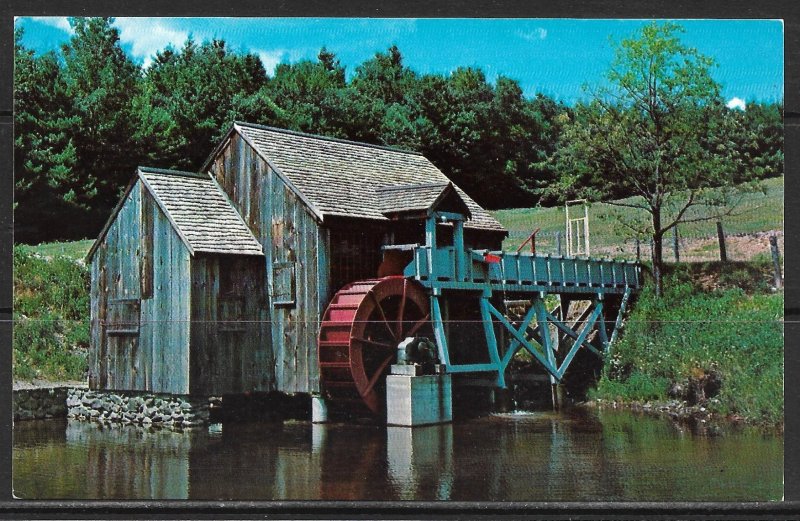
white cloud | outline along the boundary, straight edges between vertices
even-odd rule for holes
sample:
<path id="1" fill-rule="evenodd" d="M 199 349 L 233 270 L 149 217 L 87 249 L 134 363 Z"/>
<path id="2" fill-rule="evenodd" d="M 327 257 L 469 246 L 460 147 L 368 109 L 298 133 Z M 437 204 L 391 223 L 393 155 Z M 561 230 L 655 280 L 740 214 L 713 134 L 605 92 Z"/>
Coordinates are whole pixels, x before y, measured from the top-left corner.
<path id="1" fill-rule="evenodd" d="M 189 36 L 188 32 L 170 26 L 163 21 L 150 18 L 132 18 L 122 17 L 115 19 L 114 25 L 120 30 L 120 41 L 131 44 L 131 53 L 134 57 L 142 60 L 145 68 L 149 66 L 155 53 L 162 50 L 170 44 L 179 49 Z"/>
<path id="2" fill-rule="evenodd" d="M 258 55 L 268 75 L 273 75 L 277 66 L 284 61 L 289 62 L 296 62 L 303 58 L 306 54 L 305 50 L 301 49 L 273 49 L 271 50 L 257 49 L 258 48 L 248 51 L 257 55 Z"/>
<path id="3" fill-rule="evenodd" d="M 176 48 L 180 49 L 189 36 L 188 31 L 177 28 L 167 20 L 155 20 L 151 18 L 121 17 L 115 19 L 114 25 L 119 29 L 121 41 L 126 44 L 130 44 L 130 51 L 133 57 L 142 60 L 144 69 L 150 65 L 155 54 L 170 45 Z M 278 64 L 285 60 L 295 61 L 302 57 L 302 50 L 282 49 L 265 50 L 261 49 L 255 49 L 251 51 L 259 56 L 268 74 L 273 74 Z M 209 36 L 202 31 L 192 30 L 195 41 L 200 42 Z"/>
<path id="4" fill-rule="evenodd" d="M 729 108 L 733 109 L 746 110 L 746 104 L 743 99 L 736 97 L 734 97 L 728 101 L 726 105 Z"/>
<path id="5" fill-rule="evenodd" d="M 273 74 L 278 64 L 280 64 L 286 52 L 282 50 L 273 50 L 269 51 L 261 50 L 256 50 L 255 52 L 259 57 L 268 75 Z"/>
<path id="6" fill-rule="evenodd" d="M 62 30 L 69 33 L 73 32 L 69 24 L 67 17 L 56 17 L 38 16 L 29 17 L 30 20 L 36 21 Z"/>
<path id="7" fill-rule="evenodd" d="M 539 27 L 531 31 L 525 32 L 520 31 L 516 34 L 523 39 L 529 41 L 543 40 L 547 38 L 548 32 L 546 28 Z"/>

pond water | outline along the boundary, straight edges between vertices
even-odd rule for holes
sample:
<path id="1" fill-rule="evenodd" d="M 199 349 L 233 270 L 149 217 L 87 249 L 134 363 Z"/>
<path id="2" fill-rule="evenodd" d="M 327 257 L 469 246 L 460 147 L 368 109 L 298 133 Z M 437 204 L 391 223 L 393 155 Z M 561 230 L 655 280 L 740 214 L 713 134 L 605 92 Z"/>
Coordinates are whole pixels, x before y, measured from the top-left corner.
<path id="1" fill-rule="evenodd" d="M 30 499 L 241 499 L 248 500 L 307 499 L 346 500 L 633 501 L 780 500 L 783 488 L 783 437 L 749 428 L 725 428 L 725 432 L 701 433 L 666 420 L 616 411 L 574 410 L 560 413 L 540 412 L 493 414 L 439 426 L 409 428 L 340 423 L 316 426 L 306 422 L 215 424 L 201 430 L 181 432 L 153 431 L 121 426 L 105 428 L 92 424 L 61 420 L 21 422 L 14 427 L 13 482 L 15 497 Z"/>

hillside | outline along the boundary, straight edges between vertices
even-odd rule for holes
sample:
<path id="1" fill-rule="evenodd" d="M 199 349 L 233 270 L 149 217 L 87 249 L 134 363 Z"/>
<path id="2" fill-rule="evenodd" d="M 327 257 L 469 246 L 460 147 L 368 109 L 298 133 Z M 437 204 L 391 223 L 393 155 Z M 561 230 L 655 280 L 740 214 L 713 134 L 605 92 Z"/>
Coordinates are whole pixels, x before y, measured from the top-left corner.
<path id="1" fill-rule="evenodd" d="M 726 235 L 732 236 L 777 230 L 783 230 L 784 202 L 784 176 L 765 180 L 763 184 L 766 193 L 747 193 L 742 196 L 732 215 L 722 220 Z M 537 251 L 554 254 L 556 250 L 556 232 L 562 233 L 562 247 L 566 249 L 565 228 L 565 211 L 563 206 L 545 208 L 541 207 L 500 210 L 491 213 L 509 230 L 509 236 L 503 245 L 506 250 L 516 249 L 536 228 L 542 228 L 537 237 Z M 617 214 L 622 213 L 628 219 L 637 212 L 644 217 L 645 212 L 625 207 L 618 207 L 605 203 L 593 203 L 589 209 L 591 248 L 597 255 L 626 258 L 634 258 L 634 244 L 629 231 L 618 224 Z M 710 261 L 714 254 L 716 231 L 716 222 L 707 221 L 680 225 L 679 232 L 683 242 L 682 249 L 690 256 L 697 256 L 699 261 L 707 253 Z M 632 197 L 619 202 L 633 202 Z M 705 238 L 711 238 L 710 244 Z M 627 249 L 620 246 L 627 245 Z"/>
<path id="2" fill-rule="evenodd" d="M 86 356 L 89 344 L 89 277 L 87 268 L 74 258 L 85 255 L 84 244 L 63 243 L 66 256 L 45 257 L 37 253 L 37 249 L 19 245 L 14 247 L 14 300 L 13 375 L 15 379 L 76 380 L 83 378 L 86 365 Z"/>

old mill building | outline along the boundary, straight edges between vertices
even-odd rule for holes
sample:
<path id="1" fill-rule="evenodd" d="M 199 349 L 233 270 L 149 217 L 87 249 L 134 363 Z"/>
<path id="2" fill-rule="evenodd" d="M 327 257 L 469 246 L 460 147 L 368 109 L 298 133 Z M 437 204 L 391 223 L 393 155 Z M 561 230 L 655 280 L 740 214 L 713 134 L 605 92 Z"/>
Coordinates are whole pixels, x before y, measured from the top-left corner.
<path id="1" fill-rule="evenodd" d="M 464 228 L 465 244 L 499 249 L 507 230 L 419 153 L 236 122 L 198 173 L 139 168 L 87 256 L 91 264 L 91 343 L 88 380 L 92 389 L 154 392 L 205 396 L 252 391 L 277 391 L 289 394 L 319 392 L 317 337 L 321 317 L 334 293 L 348 282 L 390 273 L 393 267 L 383 262 L 383 245 L 424 243 L 424 221 L 431 209 L 453 207 L 469 217 Z M 446 225 L 438 235 L 446 238 Z"/>

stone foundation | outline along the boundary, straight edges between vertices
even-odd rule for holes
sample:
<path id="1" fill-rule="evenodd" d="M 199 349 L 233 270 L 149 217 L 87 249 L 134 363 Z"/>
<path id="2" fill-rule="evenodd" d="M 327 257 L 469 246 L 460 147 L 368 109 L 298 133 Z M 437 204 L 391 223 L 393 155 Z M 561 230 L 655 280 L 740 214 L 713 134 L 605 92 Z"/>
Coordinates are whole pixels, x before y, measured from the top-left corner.
<path id="1" fill-rule="evenodd" d="M 16 421 L 62 417 L 66 416 L 67 410 L 66 404 L 68 389 L 65 387 L 55 387 L 51 388 L 21 389 L 12 391 L 12 398 L 13 420 Z"/>
<path id="2" fill-rule="evenodd" d="M 179 429 L 205 425 L 209 418 L 209 399 L 198 399 L 184 396 L 98 391 L 83 389 L 70 389 L 66 397 L 66 410 L 68 418 L 83 421 L 92 421 L 100 423 L 116 423 Z"/>

